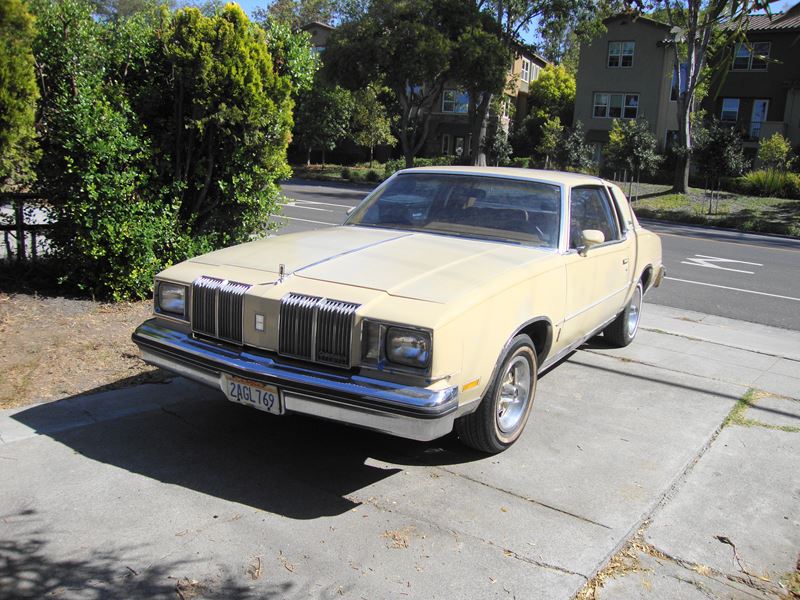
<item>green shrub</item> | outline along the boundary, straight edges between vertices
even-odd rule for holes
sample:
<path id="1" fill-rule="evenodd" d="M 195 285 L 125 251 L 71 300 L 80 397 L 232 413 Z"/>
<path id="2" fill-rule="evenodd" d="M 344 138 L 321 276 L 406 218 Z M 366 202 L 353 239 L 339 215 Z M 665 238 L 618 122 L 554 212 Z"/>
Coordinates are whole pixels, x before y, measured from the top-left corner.
<path id="1" fill-rule="evenodd" d="M 365 179 L 369 182 L 377 182 L 381 180 L 381 178 L 379 174 L 376 170 L 372 169 L 370 169 L 367 173 Z"/>
<path id="2" fill-rule="evenodd" d="M 352 175 L 351 169 L 347 167 L 343 167 L 341 170 L 341 175 L 342 179 L 347 179 L 347 180 L 351 179 Z"/>
<path id="3" fill-rule="evenodd" d="M 512 166 L 518 168 L 529 168 L 531 160 L 530 157 L 515 157 L 512 162 Z"/>
<path id="4" fill-rule="evenodd" d="M 737 191 L 744 194 L 774 197 L 795 198 L 800 197 L 800 176 L 793 173 L 785 172 L 774 169 L 751 171 L 736 180 L 735 185 Z"/>
<path id="5" fill-rule="evenodd" d="M 425 158 L 415 158 L 413 167 L 442 166 L 449 166 L 454 164 L 458 157 L 452 156 L 437 156 L 439 157 Z M 387 178 L 397 171 L 405 168 L 405 160 L 402 158 L 387 161 L 384 171 L 384 177 Z"/>

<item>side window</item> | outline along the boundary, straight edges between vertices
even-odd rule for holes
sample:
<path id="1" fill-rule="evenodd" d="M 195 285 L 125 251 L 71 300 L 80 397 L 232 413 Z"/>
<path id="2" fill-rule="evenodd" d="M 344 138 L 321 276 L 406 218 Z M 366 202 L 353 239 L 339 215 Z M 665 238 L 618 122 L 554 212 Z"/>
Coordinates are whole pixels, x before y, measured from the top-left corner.
<path id="1" fill-rule="evenodd" d="M 604 235 L 606 241 L 620 240 L 620 230 L 615 212 L 606 193 L 603 188 L 590 186 L 572 188 L 570 203 L 570 248 L 575 249 L 582 245 L 582 237 L 581 232 L 588 229 L 601 231 Z"/>

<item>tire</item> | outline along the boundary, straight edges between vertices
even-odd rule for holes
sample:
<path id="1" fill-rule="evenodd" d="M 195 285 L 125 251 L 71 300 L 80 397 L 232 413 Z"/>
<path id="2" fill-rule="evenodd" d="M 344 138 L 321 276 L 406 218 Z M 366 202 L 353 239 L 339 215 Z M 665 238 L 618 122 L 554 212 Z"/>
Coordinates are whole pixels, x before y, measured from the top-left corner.
<path id="1" fill-rule="evenodd" d="M 643 287 L 640 280 L 637 284 L 631 299 L 625 309 L 616 317 L 614 321 L 603 330 L 603 336 L 606 341 L 616 347 L 624 347 L 630 344 L 634 339 L 638 331 L 641 314 L 643 291 Z"/>
<path id="2" fill-rule="evenodd" d="M 500 367 L 476 411 L 458 419 L 454 425 L 459 438 L 464 444 L 485 453 L 494 454 L 504 451 L 519 438 L 528 420 L 535 395 L 538 372 L 537 358 L 533 343 L 527 335 L 518 335 L 512 341 L 500 360 Z"/>

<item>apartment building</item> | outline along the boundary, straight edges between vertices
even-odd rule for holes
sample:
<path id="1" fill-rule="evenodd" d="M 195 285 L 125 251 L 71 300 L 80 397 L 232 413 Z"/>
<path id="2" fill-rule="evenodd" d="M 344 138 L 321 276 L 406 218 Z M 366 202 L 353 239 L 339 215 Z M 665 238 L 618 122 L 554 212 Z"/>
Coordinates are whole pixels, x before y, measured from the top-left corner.
<path id="1" fill-rule="evenodd" d="M 423 152 L 424 156 L 451 155 L 470 155 L 473 149 L 468 120 L 468 95 L 454 84 L 447 84 L 444 89 L 440 99 L 436 102 L 431 118 L 428 137 Z M 540 72 L 548 64 L 547 60 L 521 45 L 515 49 L 516 55 L 508 73 L 510 87 L 503 95 L 501 104 L 502 112 L 498 116 L 504 129 L 508 130 L 511 125 L 511 118 L 518 124 L 529 112 L 529 85 L 538 78 Z"/>
<path id="2" fill-rule="evenodd" d="M 745 149 L 754 153 L 760 139 L 779 133 L 790 140 L 793 146 L 800 146 L 800 2 L 785 12 L 772 15 L 750 15 L 746 36 L 748 42 L 737 44 L 734 49 L 731 63 L 716 94 L 705 100 L 704 107 L 711 114 L 739 129 L 743 137 Z"/>
<path id="3" fill-rule="evenodd" d="M 607 30 L 604 35 L 581 45 L 579 67 L 576 79 L 575 121 L 581 121 L 587 133 L 587 140 L 595 147 L 595 155 L 599 160 L 601 148 L 609 140 L 609 132 L 614 119 L 646 119 L 656 138 L 659 150 L 665 150 L 677 129 L 677 93 L 673 51 L 664 41 L 670 36 L 670 26 L 644 16 L 620 15 L 604 20 Z"/>

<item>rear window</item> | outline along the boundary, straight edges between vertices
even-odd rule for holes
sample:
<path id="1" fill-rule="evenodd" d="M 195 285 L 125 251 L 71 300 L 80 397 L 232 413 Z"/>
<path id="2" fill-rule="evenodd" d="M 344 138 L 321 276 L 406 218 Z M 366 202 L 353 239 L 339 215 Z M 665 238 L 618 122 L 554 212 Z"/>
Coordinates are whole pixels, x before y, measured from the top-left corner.
<path id="1" fill-rule="evenodd" d="M 408 173 L 399 175 L 351 215 L 345 224 L 470 237 L 552 248 L 557 248 L 560 222 L 561 188 L 553 184 L 482 176 Z"/>

